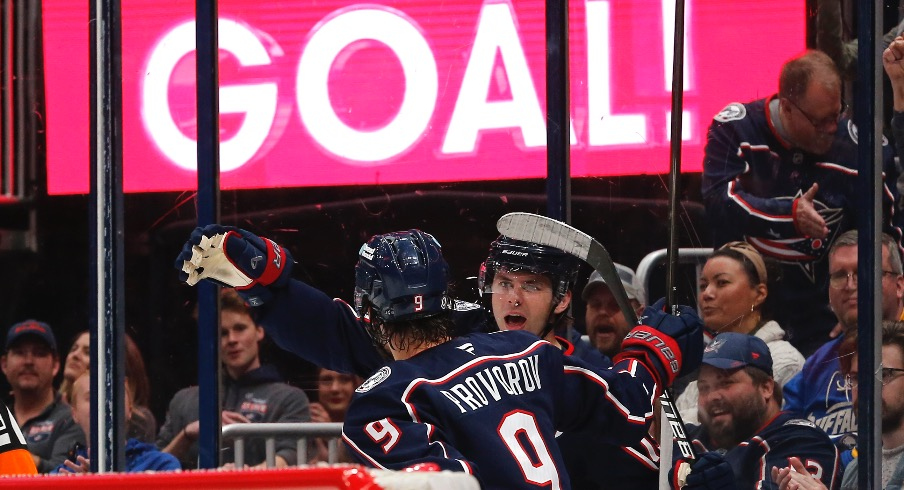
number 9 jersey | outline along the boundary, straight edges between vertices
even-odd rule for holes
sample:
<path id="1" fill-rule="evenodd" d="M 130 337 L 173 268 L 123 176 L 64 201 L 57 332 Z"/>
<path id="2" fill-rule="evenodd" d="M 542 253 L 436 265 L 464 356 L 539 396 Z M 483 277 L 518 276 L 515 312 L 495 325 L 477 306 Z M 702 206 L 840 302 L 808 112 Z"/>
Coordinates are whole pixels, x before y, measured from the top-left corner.
<path id="1" fill-rule="evenodd" d="M 661 391 L 649 370 L 634 359 L 624 359 L 608 370 L 594 368 L 580 360 L 563 355 L 561 350 L 523 330 L 491 333 L 475 333 L 454 339 L 382 368 L 357 389 L 344 424 L 343 438 L 359 461 L 378 468 L 400 470 L 415 464 L 432 463 L 444 470 L 464 471 L 477 477 L 485 489 L 547 488 L 564 489 L 571 488 L 555 438 L 557 432 L 588 431 L 617 445 L 633 445 L 647 434 L 654 400 Z M 606 461 L 600 461 L 599 471 L 605 472 Z"/>

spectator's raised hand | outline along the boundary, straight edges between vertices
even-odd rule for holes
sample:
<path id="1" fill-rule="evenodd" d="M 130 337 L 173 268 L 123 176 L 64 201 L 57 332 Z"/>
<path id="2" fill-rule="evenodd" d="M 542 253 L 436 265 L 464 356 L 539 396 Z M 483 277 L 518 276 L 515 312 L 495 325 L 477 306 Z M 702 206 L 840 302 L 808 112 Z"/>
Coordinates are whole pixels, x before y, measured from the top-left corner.
<path id="1" fill-rule="evenodd" d="M 890 79 L 893 91 L 894 106 L 894 110 L 899 111 L 904 111 L 904 37 L 899 36 L 885 49 L 882 55 L 883 65 L 886 73 Z"/>
<path id="2" fill-rule="evenodd" d="M 795 204 L 793 210 L 793 219 L 796 228 L 802 235 L 813 238 L 827 238 L 829 231 L 823 218 L 817 211 L 813 203 L 815 196 L 819 189 L 818 184 L 814 183 L 803 195 L 795 200 Z"/>
<path id="3" fill-rule="evenodd" d="M 311 418 L 311 422 L 326 423 L 332 422 L 330 415 L 322 404 L 318 402 L 310 403 L 309 408 Z"/>

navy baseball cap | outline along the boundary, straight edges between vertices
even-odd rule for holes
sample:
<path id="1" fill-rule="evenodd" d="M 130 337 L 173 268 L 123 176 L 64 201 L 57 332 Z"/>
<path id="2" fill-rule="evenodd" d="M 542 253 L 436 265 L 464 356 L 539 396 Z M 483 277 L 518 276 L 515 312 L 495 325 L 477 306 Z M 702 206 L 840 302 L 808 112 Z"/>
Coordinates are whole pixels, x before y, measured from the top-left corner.
<path id="1" fill-rule="evenodd" d="M 739 333 L 730 332 L 718 334 L 704 350 L 702 362 L 717 368 L 729 370 L 748 366 L 753 366 L 762 370 L 771 376 L 773 375 L 772 367 L 773 361 L 768 347 L 764 341 L 756 336 Z"/>
<path id="2" fill-rule="evenodd" d="M 13 325 L 9 330 L 6 339 L 4 351 L 8 351 L 11 345 L 22 338 L 28 336 L 33 336 L 45 342 L 51 349 L 55 353 L 57 353 L 57 344 L 52 330 L 48 324 L 34 319 L 30 319 Z"/>

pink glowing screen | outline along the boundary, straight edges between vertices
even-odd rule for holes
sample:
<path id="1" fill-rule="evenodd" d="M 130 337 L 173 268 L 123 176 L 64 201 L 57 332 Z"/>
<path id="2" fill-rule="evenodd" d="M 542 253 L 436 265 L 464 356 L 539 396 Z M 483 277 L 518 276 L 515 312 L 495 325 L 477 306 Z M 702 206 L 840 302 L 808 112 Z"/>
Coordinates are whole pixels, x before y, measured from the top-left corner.
<path id="1" fill-rule="evenodd" d="M 543 0 L 437 2 L 433 0 L 301 1 L 220 0 L 219 4 L 221 148 L 221 184 L 224 189 L 380 184 L 538 178 L 546 173 L 544 4 Z M 570 37 L 572 172 L 573 177 L 647 174 L 668 172 L 673 14 L 669 0 L 588 0 L 571 2 Z M 127 192 L 177 191 L 196 188 L 193 1 L 130 0 L 122 3 L 124 187 Z M 740 3 L 729 9 L 723 0 L 687 0 L 683 154 L 683 171 L 700 171 L 706 128 L 712 116 L 729 102 L 750 100 L 774 93 L 780 63 L 804 48 L 805 11 L 798 3 L 776 0 Z M 89 175 L 89 56 L 88 3 L 80 0 L 43 0 L 45 53 L 48 189 L 51 194 L 86 193 Z"/>

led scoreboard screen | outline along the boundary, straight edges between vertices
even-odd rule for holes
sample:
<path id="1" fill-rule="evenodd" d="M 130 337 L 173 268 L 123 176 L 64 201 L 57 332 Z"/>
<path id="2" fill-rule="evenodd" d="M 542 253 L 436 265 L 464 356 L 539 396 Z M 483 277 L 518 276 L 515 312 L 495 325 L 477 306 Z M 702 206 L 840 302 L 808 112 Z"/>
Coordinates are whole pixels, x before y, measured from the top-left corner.
<path id="1" fill-rule="evenodd" d="M 546 176 L 544 1 L 540 0 L 436 2 L 432 0 L 300 1 L 220 0 L 219 4 L 221 184 L 224 189 L 383 184 L 536 178 Z M 570 18 L 571 171 L 574 177 L 650 174 L 668 172 L 674 2 L 666 0 L 572 0 Z M 123 176 L 125 192 L 177 191 L 196 188 L 195 43 L 194 1 L 128 0 L 122 3 Z M 683 171 L 700 171 L 706 128 L 713 115 L 730 102 L 752 100 L 775 92 L 780 63 L 804 49 L 805 10 L 802 3 L 777 0 L 730 2 L 723 0 L 686 0 Z M 89 3 L 79 0 L 43 0 L 43 23 L 46 87 L 47 172 L 49 194 L 87 193 L 89 179 Z"/>

